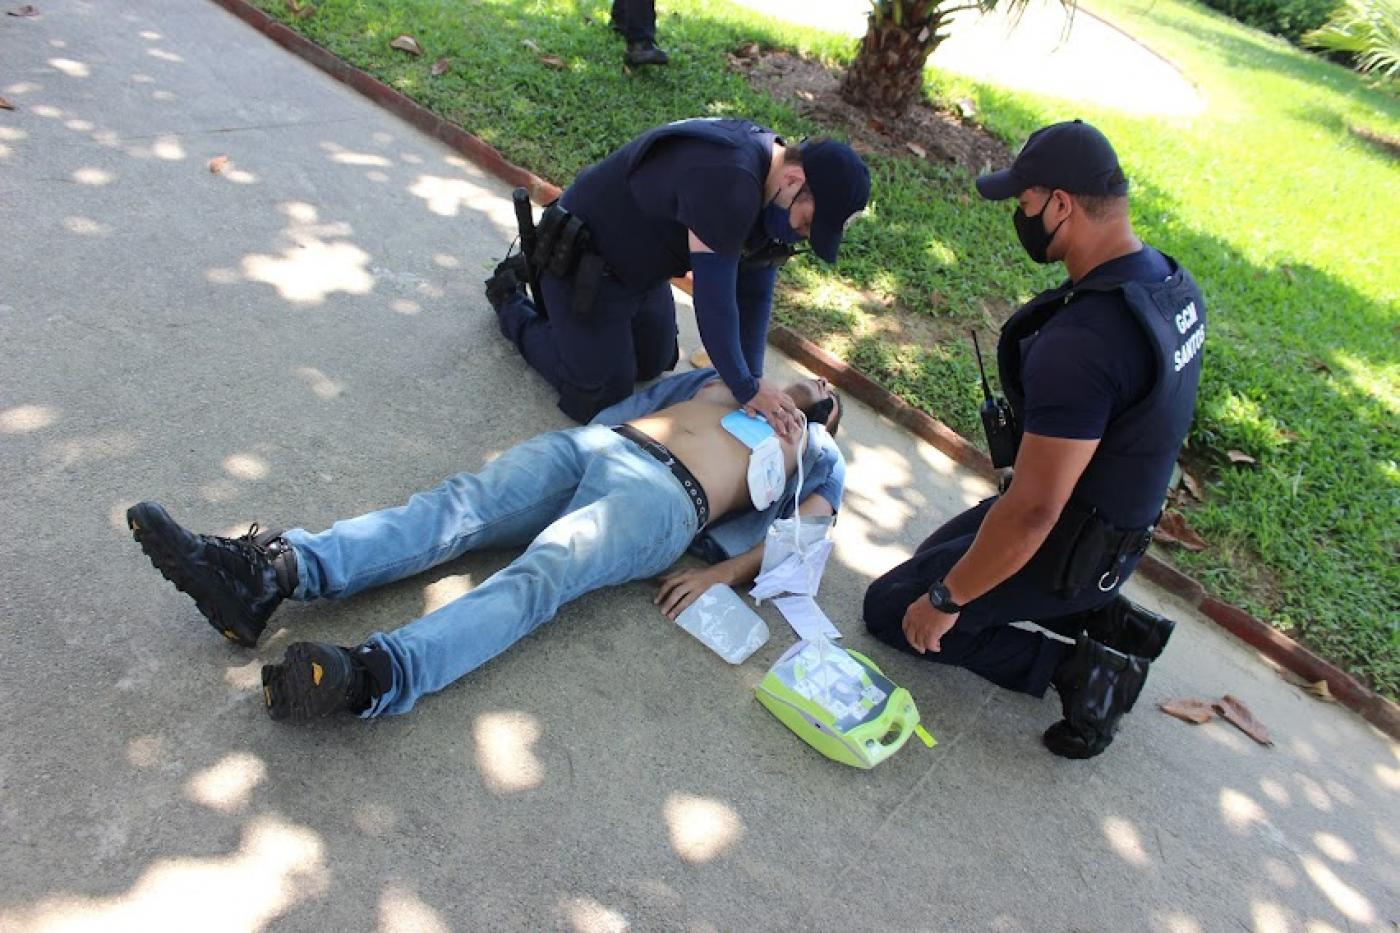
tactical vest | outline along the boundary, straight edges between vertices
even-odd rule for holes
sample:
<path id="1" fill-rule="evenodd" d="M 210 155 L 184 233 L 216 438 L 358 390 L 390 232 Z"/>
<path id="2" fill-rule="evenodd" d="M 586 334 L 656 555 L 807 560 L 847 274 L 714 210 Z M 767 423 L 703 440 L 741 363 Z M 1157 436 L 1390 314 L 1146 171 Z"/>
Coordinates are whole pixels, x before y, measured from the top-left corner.
<path id="1" fill-rule="evenodd" d="M 698 118 L 674 122 L 645 132 L 609 156 L 580 173 L 561 199 L 561 206 L 582 218 L 589 228 L 595 248 L 607 259 L 610 269 L 628 284 L 639 288 L 689 271 L 688 231 L 679 223 L 661 221 L 643 211 L 633 195 L 628 181 L 632 173 L 660 142 L 677 139 L 692 139 L 730 148 L 751 157 L 756 179 L 762 184 L 770 168 L 775 133 L 747 120 Z"/>
<path id="2" fill-rule="evenodd" d="M 1191 275 L 1172 258 L 1163 254 L 1172 272 L 1161 282 L 1146 283 L 1109 276 L 1097 278 L 1092 274 L 1077 284 L 1067 282 L 1038 296 L 1018 310 L 1003 327 L 996 352 L 1002 386 L 1014 416 L 1018 446 L 1024 423 L 1025 398 L 1021 366 L 1028 350 L 1056 313 L 1086 292 L 1117 292 L 1150 341 L 1156 363 L 1155 379 L 1147 395 L 1109 421 L 1090 466 L 1119 466 L 1137 481 L 1159 490 L 1158 501 L 1164 499 L 1175 460 L 1190 428 L 1200 376 L 1205 329 L 1205 299 Z M 1096 503 L 1079 501 L 1079 505 L 1093 509 Z"/>

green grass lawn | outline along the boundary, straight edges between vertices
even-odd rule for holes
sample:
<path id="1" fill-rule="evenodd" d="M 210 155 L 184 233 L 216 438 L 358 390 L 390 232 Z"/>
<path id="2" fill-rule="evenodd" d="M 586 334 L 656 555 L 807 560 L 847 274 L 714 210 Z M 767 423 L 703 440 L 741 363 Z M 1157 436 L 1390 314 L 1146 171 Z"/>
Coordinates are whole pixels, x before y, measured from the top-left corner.
<path id="1" fill-rule="evenodd" d="M 1034 126 L 1075 115 L 1094 121 L 1112 138 L 1133 181 L 1133 217 L 1141 235 L 1191 268 L 1204 287 L 1211 315 L 1204 383 L 1186 461 L 1205 486 L 1205 499 L 1188 516 L 1211 545 L 1202 553 L 1171 555 L 1218 596 L 1247 608 L 1366 677 L 1392 698 L 1400 694 L 1400 432 L 1400 164 L 1349 133 L 1349 124 L 1400 136 L 1400 102 L 1349 73 L 1184 0 L 1092 0 L 1092 7 L 1179 64 L 1210 102 L 1199 118 L 1167 122 L 1004 91 L 930 71 L 930 94 L 974 97 L 988 127 L 1016 146 Z M 795 136 L 822 130 L 727 71 L 725 53 L 748 40 L 816 55 L 839 65 L 853 50 L 850 40 L 772 22 L 721 0 L 671 0 L 663 4 L 660 33 L 674 64 L 630 76 L 620 68 L 621 41 L 607 29 L 608 3 L 594 0 L 323 0 L 312 17 L 295 21 L 282 0 L 257 2 L 324 46 L 494 144 L 510 159 L 560 184 L 645 127 L 685 116 L 743 114 Z M 1012 233 L 1008 208 L 971 198 L 971 176 L 923 161 L 872 156 L 872 218 L 853 227 L 836 271 L 805 261 L 788 267 L 776 315 L 979 443 L 974 370 L 967 341 L 946 339 L 974 325 L 987 337 L 1008 308 L 1053 281 L 1054 273 L 1026 261 Z M 399 33 L 413 34 L 427 51 L 419 60 L 388 49 Z M 548 68 L 529 44 L 566 61 L 566 71 Z M 431 78 L 430 64 L 441 55 L 453 59 L 449 73 Z M 1255 467 L 1229 465 L 1231 448 L 1258 459 Z"/>

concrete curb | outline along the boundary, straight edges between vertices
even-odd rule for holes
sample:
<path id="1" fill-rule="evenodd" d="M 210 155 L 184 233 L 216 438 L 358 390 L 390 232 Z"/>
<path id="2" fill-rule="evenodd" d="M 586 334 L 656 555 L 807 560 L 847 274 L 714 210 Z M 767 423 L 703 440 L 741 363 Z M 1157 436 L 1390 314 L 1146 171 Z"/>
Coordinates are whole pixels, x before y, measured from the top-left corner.
<path id="1" fill-rule="evenodd" d="M 432 137 L 454 149 L 483 169 L 510 185 L 526 188 L 536 203 L 546 203 L 560 196 L 561 188 L 506 160 L 493 146 L 415 102 L 388 85 L 344 61 L 252 5 L 248 0 L 211 0 L 280 45 Z M 1325 681 L 1332 696 L 1395 739 L 1400 739 L 1400 706 L 1363 686 L 1357 679 L 1246 612 L 1207 595 L 1200 583 L 1150 553 L 1139 563 L 1139 572 L 1247 643 L 1275 663 L 1310 683 Z M 959 464 L 991 479 L 995 476 L 989 457 L 940 421 L 901 400 L 872 381 L 868 376 L 782 325 L 772 325 L 769 342 L 795 360 L 922 439 Z M 677 280 L 676 284 L 689 292 L 689 281 Z"/>

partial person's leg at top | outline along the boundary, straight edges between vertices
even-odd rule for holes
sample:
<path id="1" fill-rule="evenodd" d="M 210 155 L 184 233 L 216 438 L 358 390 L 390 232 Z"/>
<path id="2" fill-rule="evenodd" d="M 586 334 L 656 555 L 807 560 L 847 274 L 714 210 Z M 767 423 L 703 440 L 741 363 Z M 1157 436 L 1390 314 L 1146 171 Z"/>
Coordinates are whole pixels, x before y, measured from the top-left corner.
<path id="1" fill-rule="evenodd" d="M 656 30 L 655 0 L 618 0 L 613 6 L 614 24 L 618 21 L 617 14 L 620 6 L 623 13 L 622 30 L 627 43 L 624 61 L 630 67 L 667 64 L 669 59 L 665 51 L 658 47 L 655 42 Z"/>

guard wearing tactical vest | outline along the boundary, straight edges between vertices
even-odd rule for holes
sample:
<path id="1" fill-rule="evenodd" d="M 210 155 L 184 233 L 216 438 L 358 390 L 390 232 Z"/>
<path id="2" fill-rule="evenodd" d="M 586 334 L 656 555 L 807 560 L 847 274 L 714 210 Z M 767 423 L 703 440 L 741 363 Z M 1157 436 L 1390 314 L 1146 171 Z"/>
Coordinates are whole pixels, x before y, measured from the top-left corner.
<path id="1" fill-rule="evenodd" d="M 850 146 L 831 140 L 812 140 L 793 147 L 772 131 L 741 119 L 692 119 L 649 130 L 582 172 L 533 228 L 527 201 L 522 216 L 522 254 L 503 261 L 485 287 L 504 335 L 559 393 L 559 408 L 580 423 L 633 392 L 635 382 L 649 380 L 674 367 L 679 353 L 670 279 L 693 271 L 695 310 L 702 342 L 722 380 L 751 414 L 762 414 L 780 435 L 791 436 L 801 429 L 792 400 L 762 373 L 776 271 L 806 238 L 819 258 L 834 263 L 847 222 L 867 205 L 870 188 L 869 170 Z"/>
<path id="2" fill-rule="evenodd" d="M 1064 716 L 1042 736 L 1049 751 L 1068 758 L 1089 758 L 1103 751 L 1143 688 L 1150 661 L 1160 656 L 1175 624 L 1128 601 L 1118 592 L 1150 543 L 1180 448 L 1190 427 L 1200 374 L 1206 319 L 1203 297 L 1187 270 L 1134 236 L 1127 212 L 1127 182 L 1111 144 L 1098 130 L 1078 120 L 1045 127 L 1032 134 L 1010 169 L 977 178 L 977 190 L 987 200 L 1018 199 L 1013 221 L 1019 241 L 1035 262 L 1063 262 L 1070 279 L 1021 307 L 1003 327 L 996 357 L 1006 400 L 983 407 L 990 449 L 997 467 L 1015 467 L 1005 491 L 947 522 L 920 546 L 913 557 L 870 585 L 864 603 L 868 628 L 885 642 L 930 660 L 966 668 L 1003 687 L 1041 697 L 1052 684 L 1060 696 Z M 1024 619 L 1072 640 L 1074 644 L 1010 625 Z"/>

